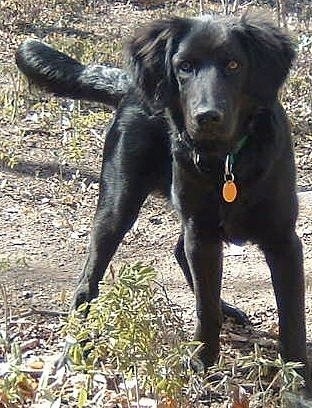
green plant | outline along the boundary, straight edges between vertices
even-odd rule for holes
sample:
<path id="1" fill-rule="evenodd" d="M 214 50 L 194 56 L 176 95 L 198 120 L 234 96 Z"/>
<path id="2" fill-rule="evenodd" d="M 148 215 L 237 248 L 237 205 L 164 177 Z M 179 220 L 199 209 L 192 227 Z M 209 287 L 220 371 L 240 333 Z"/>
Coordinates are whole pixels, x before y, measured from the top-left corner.
<path id="1" fill-rule="evenodd" d="M 12 368 L 12 371 L 2 378 L 0 378 L 0 407 L 7 408 L 16 408 L 24 406 L 34 399 L 35 394 L 37 387 L 37 382 L 29 376 L 23 373 L 16 369 Z"/>
<path id="2" fill-rule="evenodd" d="M 21 351 L 18 343 L 11 340 L 9 332 L 8 317 L 8 303 L 6 289 L 5 285 L 1 284 L 0 287 L 1 299 L 3 300 L 4 318 L 4 328 L 0 333 L 0 357 L 3 362 L 2 370 L 0 378 L 0 408 L 16 408 L 24 406 L 34 399 L 37 387 L 37 382 L 30 376 L 21 372 L 18 367 L 21 362 Z M 12 260 L 7 257 L 0 257 L 0 272 L 2 273 L 8 270 L 12 264 Z M 24 256 L 14 260 L 14 265 L 24 265 L 26 264 Z"/>
<path id="3" fill-rule="evenodd" d="M 12 168 L 17 164 L 17 157 L 15 153 L 15 147 L 16 147 L 14 143 L 4 140 L 0 140 L 0 161 L 1 161 L 9 167 Z"/>
<path id="4" fill-rule="evenodd" d="M 302 363 L 290 362 L 284 362 L 279 354 L 275 360 L 267 358 L 256 342 L 254 348 L 254 352 L 244 357 L 240 357 L 237 361 L 236 369 L 244 371 L 247 382 L 251 380 L 254 385 L 253 396 L 254 403 L 258 402 L 262 404 L 262 406 L 268 406 L 269 402 L 274 399 L 276 406 L 283 403 L 286 393 L 290 392 L 294 393 L 298 393 L 299 389 L 303 386 L 303 379 L 295 369 L 302 367 Z"/>
<path id="5" fill-rule="evenodd" d="M 247 406 L 255 408 L 264 407 L 283 407 L 286 396 L 292 395 L 292 398 L 298 398 L 298 393 L 303 384 L 303 379 L 296 371 L 301 364 L 290 362 L 284 363 L 279 355 L 275 360 L 268 357 L 266 352 L 255 343 L 253 351 L 244 356 L 222 354 L 218 363 L 209 369 L 205 376 L 194 373 L 191 369 L 190 361 L 195 359 L 195 355 L 201 345 L 197 342 L 188 342 L 186 337 L 180 309 L 169 301 L 163 289 L 155 282 L 156 272 L 152 267 L 139 263 L 132 266 L 126 266 L 122 268 L 116 281 L 108 283 L 107 278 L 101 285 L 99 298 L 81 306 L 69 319 L 64 329 L 73 343 L 70 350 L 70 357 L 75 369 L 85 374 L 79 395 L 80 407 L 88 406 L 88 395 L 93 395 L 92 384 L 94 376 L 99 373 L 112 377 L 122 379 L 121 383 L 134 382 L 134 392 L 126 388 L 127 408 L 133 399 L 138 401 L 140 395 L 150 395 L 159 401 L 157 407 L 167 408 L 174 407 L 201 406 L 199 401 L 203 397 L 226 404 L 234 401 L 233 389 L 242 389 L 246 395 Z M 248 391 L 244 390 L 243 381 L 248 383 Z"/>
<path id="6" fill-rule="evenodd" d="M 127 379 L 135 378 L 138 390 L 145 394 L 150 394 L 159 399 L 165 398 L 176 401 L 182 406 L 186 406 L 185 396 L 182 391 L 188 384 L 194 374 L 190 367 L 190 361 L 200 344 L 196 342 L 188 342 L 183 329 L 184 324 L 181 314 L 177 312 L 176 307 L 169 302 L 161 288 L 154 282 L 157 272 L 150 266 L 145 266 L 140 263 L 133 266 L 126 266 L 121 269 L 118 278 L 114 284 L 102 283 L 99 298 L 91 302 L 89 306 L 83 305 L 69 318 L 65 331 L 75 338 L 76 342 L 71 348 L 70 355 L 76 369 L 90 373 L 94 373 L 101 368 L 107 371 L 107 367 Z M 87 317 L 83 319 L 88 306 L 89 310 Z"/>
<path id="7" fill-rule="evenodd" d="M 63 129 L 63 140 L 62 138 L 63 150 L 61 156 L 66 160 L 78 163 L 83 159 L 87 152 L 87 140 L 90 136 L 90 132 L 96 135 L 102 133 L 104 126 L 106 126 L 111 117 L 111 114 L 104 110 L 85 113 L 81 111 L 78 103 L 77 107 L 68 117 L 68 124 L 67 129 Z"/>

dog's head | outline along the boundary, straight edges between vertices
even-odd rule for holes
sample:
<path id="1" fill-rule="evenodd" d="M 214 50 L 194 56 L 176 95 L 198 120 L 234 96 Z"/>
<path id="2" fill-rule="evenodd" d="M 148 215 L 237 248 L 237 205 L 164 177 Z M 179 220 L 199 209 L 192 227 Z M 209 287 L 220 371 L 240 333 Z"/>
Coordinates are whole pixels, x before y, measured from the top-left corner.
<path id="1" fill-rule="evenodd" d="M 191 19 L 177 18 L 155 22 L 145 28 L 138 31 L 136 36 L 129 42 L 128 49 L 131 70 L 135 84 L 146 101 L 156 109 L 168 108 L 178 129 L 186 129 L 190 137 L 197 141 L 208 140 L 229 145 L 237 139 L 239 131 L 238 125 L 243 123 L 252 112 L 260 107 L 269 107 L 276 100 L 278 91 L 288 73 L 295 54 L 292 44 L 288 37 L 271 23 L 256 16 L 245 15 L 241 18 L 204 17 Z"/>

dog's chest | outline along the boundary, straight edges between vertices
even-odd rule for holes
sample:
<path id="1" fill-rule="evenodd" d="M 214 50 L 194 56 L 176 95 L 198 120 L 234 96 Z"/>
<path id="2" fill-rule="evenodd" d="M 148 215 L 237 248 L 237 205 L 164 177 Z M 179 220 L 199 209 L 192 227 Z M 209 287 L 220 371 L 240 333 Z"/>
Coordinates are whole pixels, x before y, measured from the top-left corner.
<path id="1" fill-rule="evenodd" d="M 219 232 L 222 239 L 227 242 L 231 242 L 237 244 L 237 245 L 242 244 L 248 240 L 252 240 L 252 231 L 249 213 L 248 209 L 239 201 L 232 203 L 223 203 L 221 198 L 218 211 L 219 217 Z"/>
<path id="2" fill-rule="evenodd" d="M 253 240 L 252 225 L 252 218 L 250 214 L 250 209 L 243 196 L 239 195 L 235 201 L 231 203 L 225 202 L 222 196 L 222 181 L 206 184 L 196 188 L 191 188 L 191 184 L 186 187 L 184 183 L 173 183 L 171 193 L 172 204 L 180 215 L 183 223 L 194 220 L 201 230 L 203 227 L 209 235 L 216 233 L 223 241 L 241 244 L 248 240 Z"/>
<path id="3" fill-rule="evenodd" d="M 193 218 L 200 229 L 207 229 L 207 233 L 216 234 L 225 241 L 241 244 L 248 240 L 254 241 L 257 234 L 254 221 L 254 209 L 252 203 L 254 200 L 250 197 L 251 191 L 242 181 L 240 172 L 235 172 L 235 184 L 237 188 L 237 195 L 232 202 L 227 202 L 223 193 L 223 188 L 227 179 L 225 176 L 225 164 L 223 160 L 210 160 L 201 158 L 197 161 L 184 155 L 177 149 L 174 155 L 173 166 L 173 180 L 171 192 L 171 197 L 173 205 L 180 215 L 182 222 L 186 223 Z"/>

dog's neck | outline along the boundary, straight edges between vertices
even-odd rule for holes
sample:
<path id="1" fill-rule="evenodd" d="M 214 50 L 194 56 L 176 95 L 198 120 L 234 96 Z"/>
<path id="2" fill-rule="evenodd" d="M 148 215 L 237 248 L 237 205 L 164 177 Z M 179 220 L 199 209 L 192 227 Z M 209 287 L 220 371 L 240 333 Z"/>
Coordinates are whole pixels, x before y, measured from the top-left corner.
<path id="1" fill-rule="evenodd" d="M 182 123 L 176 123 L 174 116 L 167 112 L 167 121 L 169 118 L 169 122 L 172 132 L 172 150 L 173 154 L 177 153 L 189 161 L 191 160 L 200 173 L 210 173 L 212 165 L 219 163 L 225 163 L 228 156 L 232 165 L 243 152 L 258 133 L 264 132 L 270 134 L 271 126 L 272 110 L 266 107 L 258 106 L 239 122 L 243 125 L 235 131 L 234 136 L 227 146 L 225 144 L 223 148 L 215 149 L 212 142 L 206 141 L 197 141 L 190 137 Z M 264 129 L 259 132 L 259 123 Z"/>
<path id="2" fill-rule="evenodd" d="M 192 161 L 195 167 L 199 173 L 210 173 L 211 169 L 211 165 L 208 163 L 225 162 L 229 157 L 229 161 L 233 164 L 236 158 L 247 143 L 249 138 L 249 134 L 247 133 L 241 135 L 241 136 L 232 149 L 226 149 L 223 153 L 218 152 L 210 151 L 205 144 L 197 142 L 190 138 L 190 137 L 186 131 L 179 132 L 175 130 L 174 134 L 172 150 L 173 150 L 173 154 L 178 151 L 183 154 L 184 157 Z"/>

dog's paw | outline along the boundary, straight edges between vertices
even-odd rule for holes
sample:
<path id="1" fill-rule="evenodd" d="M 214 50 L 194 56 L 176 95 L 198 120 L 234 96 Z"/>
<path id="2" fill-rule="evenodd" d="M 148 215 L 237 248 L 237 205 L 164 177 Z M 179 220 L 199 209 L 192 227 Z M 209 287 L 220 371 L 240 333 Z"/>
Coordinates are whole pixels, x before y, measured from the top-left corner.
<path id="1" fill-rule="evenodd" d="M 224 301 L 222 301 L 222 311 L 224 316 L 228 317 L 233 319 L 236 324 L 243 326 L 247 326 L 251 324 L 249 319 L 246 313 L 239 309 L 229 304 Z"/>
<path id="2" fill-rule="evenodd" d="M 84 283 L 80 283 L 76 289 L 74 295 L 71 305 L 70 310 L 77 310 L 79 306 L 85 303 L 89 303 L 93 298 L 97 297 L 98 293 L 98 289 L 97 291 L 91 289 L 89 285 Z"/>
<path id="3" fill-rule="evenodd" d="M 70 364 L 69 351 L 71 344 L 72 343 L 67 342 L 66 343 L 63 350 L 61 355 L 54 363 L 53 372 L 54 374 L 58 371 L 62 369 L 70 368 Z"/>

